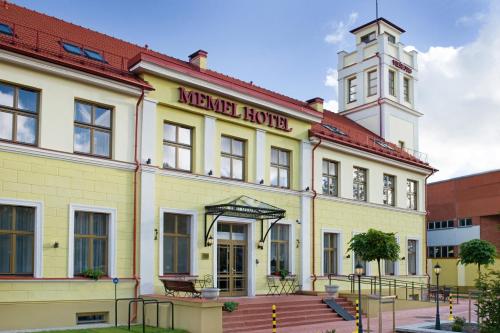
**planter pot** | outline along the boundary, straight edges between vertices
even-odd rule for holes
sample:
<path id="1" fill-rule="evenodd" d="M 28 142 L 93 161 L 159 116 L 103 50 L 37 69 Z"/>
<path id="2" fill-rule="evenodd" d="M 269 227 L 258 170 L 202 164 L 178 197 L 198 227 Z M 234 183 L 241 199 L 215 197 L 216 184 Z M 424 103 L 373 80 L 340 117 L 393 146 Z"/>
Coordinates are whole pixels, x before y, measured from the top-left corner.
<path id="1" fill-rule="evenodd" d="M 201 290 L 201 294 L 202 298 L 209 299 L 217 299 L 219 296 L 220 289 L 216 288 L 204 288 Z"/>
<path id="2" fill-rule="evenodd" d="M 325 285 L 325 291 L 328 295 L 330 297 L 336 297 L 338 294 L 339 286 L 337 285 Z"/>

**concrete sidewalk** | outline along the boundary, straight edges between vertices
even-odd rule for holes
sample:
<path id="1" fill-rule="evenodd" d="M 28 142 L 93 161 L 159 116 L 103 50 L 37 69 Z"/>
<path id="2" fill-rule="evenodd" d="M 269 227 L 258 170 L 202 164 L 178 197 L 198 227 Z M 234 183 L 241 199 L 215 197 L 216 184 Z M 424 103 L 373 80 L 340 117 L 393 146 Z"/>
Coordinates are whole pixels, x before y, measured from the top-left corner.
<path id="1" fill-rule="evenodd" d="M 323 333 L 335 329 L 337 333 L 353 333 L 355 330 L 355 321 L 343 322 L 335 322 L 330 324 L 326 323 L 304 326 L 279 328 L 279 319 L 277 333 Z M 431 326 L 435 321 L 435 306 L 429 308 L 425 308 L 396 311 L 396 327 L 398 326 L 422 322 L 428 322 Z M 459 304 L 454 304 L 454 315 L 465 317 L 468 321 L 468 302 L 464 302 Z M 387 333 L 392 332 L 392 312 L 385 312 L 382 314 L 383 320 L 383 333 Z M 446 304 L 440 307 L 440 316 L 442 320 L 447 320 L 449 313 L 449 306 Z M 371 328 L 370 332 L 378 332 L 378 318 L 371 318 L 370 322 Z M 267 333 L 272 332 L 269 330 L 260 330 L 253 333 Z M 367 323 L 365 318 L 363 321 L 364 332 L 368 332 L 366 328 Z M 472 314 L 472 320 L 475 321 L 477 319 L 473 311 Z"/>

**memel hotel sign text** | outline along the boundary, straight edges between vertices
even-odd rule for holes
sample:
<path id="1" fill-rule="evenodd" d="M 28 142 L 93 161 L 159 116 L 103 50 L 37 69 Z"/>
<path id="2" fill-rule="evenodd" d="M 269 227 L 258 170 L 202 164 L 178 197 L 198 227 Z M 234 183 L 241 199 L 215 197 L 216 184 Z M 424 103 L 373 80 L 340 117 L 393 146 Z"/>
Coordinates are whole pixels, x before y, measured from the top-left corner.
<path id="1" fill-rule="evenodd" d="M 288 118 L 274 113 L 256 110 L 252 107 L 244 106 L 242 108 L 242 113 L 238 111 L 238 104 L 234 102 L 220 98 L 215 98 L 207 94 L 193 90 L 189 91 L 182 87 L 178 87 L 179 93 L 179 98 L 178 102 L 218 113 L 235 118 L 240 118 L 251 123 L 262 124 L 266 125 L 270 127 L 289 132 L 293 130 L 289 127 Z"/>

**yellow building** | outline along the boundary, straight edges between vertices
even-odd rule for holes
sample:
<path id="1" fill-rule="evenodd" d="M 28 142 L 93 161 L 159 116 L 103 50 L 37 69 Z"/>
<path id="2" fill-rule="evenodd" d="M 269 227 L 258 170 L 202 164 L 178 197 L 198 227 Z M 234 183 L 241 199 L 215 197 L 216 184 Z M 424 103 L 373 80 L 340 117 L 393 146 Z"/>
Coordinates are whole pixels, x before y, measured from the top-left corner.
<path id="1" fill-rule="evenodd" d="M 294 289 L 306 292 L 321 292 L 329 274 L 344 276 L 354 273 L 355 255 L 345 252 L 351 235 L 373 228 L 395 232 L 402 249 L 400 261 L 384 264 L 384 274 L 426 282 L 425 251 L 425 181 L 433 169 L 418 156 L 418 116 L 412 96 L 417 69 L 415 53 L 403 53 L 397 64 L 384 47 L 393 42 L 386 33 L 358 44 L 356 65 L 339 61 L 340 99 L 348 101 L 357 94 L 357 105 L 351 108 L 341 107 L 339 115 L 324 109 L 321 97 L 302 102 L 207 69 L 207 53 L 201 50 L 182 61 L 13 5 L 0 9 L 0 23 L 5 31 L 0 37 L 0 329 L 42 328 L 112 320 L 114 291 L 113 278 L 119 278 L 118 298 L 164 293 L 162 279 L 207 277 L 224 296 L 251 296 L 268 294 L 270 276 L 280 273 L 292 277 Z M 364 33 L 380 23 L 401 33 L 390 21 L 378 20 L 360 29 Z M 378 66 L 372 59 L 373 44 L 385 58 Z M 378 95 L 380 117 L 374 120 L 373 94 Z M 374 263 L 364 263 L 367 275 L 376 275 Z M 379 81 L 370 79 L 379 72 L 390 80 Z M 101 271 L 103 275 L 97 282 L 88 277 Z M 397 72 L 401 79 L 396 86 L 390 79 Z M 370 127 L 378 120 L 380 133 Z M 25 319 L 26 310 L 33 314 L 33 318 Z M 414 72 L 407 74 L 402 62 Z M 402 105 L 396 95 L 406 99 Z"/>

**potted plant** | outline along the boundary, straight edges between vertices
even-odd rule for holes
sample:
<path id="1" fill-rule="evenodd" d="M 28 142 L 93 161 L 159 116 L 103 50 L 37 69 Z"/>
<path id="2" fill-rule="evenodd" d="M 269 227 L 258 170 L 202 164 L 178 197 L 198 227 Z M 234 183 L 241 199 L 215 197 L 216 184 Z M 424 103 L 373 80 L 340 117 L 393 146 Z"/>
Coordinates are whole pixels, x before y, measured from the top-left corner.
<path id="1" fill-rule="evenodd" d="M 281 280 L 286 280 L 284 279 L 288 276 L 289 272 L 288 270 L 284 269 L 280 269 L 278 273 L 280 277 Z"/>
<path id="2" fill-rule="evenodd" d="M 92 279 L 96 281 L 100 279 L 101 277 L 105 275 L 105 273 L 99 269 L 88 269 L 83 272 L 83 276 L 87 278 Z"/>
<path id="3" fill-rule="evenodd" d="M 201 297 L 205 299 L 213 300 L 218 298 L 219 296 L 220 290 L 219 288 L 215 288 L 212 283 L 212 287 L 206 287 L 201 289 Z"/>
<path id="4" fill-rule="evenodd" d="M 339 287 L 338 285 L 334 285 L 328 284 L 329 285 L 325 285 L 325 291 L 328 295 L 328 296 L 332 298 L 337 296 L 338 294 Z"/>

